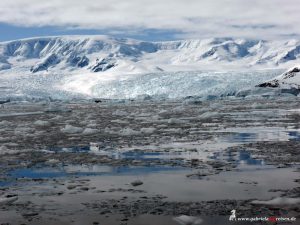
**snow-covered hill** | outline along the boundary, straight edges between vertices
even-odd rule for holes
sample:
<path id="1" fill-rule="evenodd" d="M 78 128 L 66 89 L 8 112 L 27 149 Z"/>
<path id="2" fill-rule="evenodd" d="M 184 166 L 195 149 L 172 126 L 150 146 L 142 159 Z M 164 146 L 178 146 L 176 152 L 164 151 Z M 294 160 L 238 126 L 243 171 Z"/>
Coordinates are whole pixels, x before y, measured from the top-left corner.
<path id="1" fill-rule="evenodd" d="M 181 71 L 205 69 L 212 70 L 229 70 L 251 68 L 255 69 L 278 68 L 286 68 L 296 64 L 300 59 L 300 41 L 295 40 L 283 41 L 272 41 L 219 38 L 200 40 L 188 40 L 161 42 L 148 42 L 129 39 L 120 39 L 103 36 L 62 36 L 60 37 L 46 37 L 34 38 L 4 42 L 0 43 L 0 75 L 4 73 L 20 73 L 24 74 L 31 73 L 65 73 L 80 74 L 93 73 L 116 74 L 133 74 L 150 72 L 169 71 Z"/>
<path id="2" fill-rule="evenodd" d="M 277 88 L 284 89 L 288 89 L 295 93 L 295 94 L 299 94 L 300 92 L 300 66 L 295 66 L 297 67 L 293 67 L 284 73 L 277 77 L 271 80 L 265 82 L 258 85 L 256 86 L 261 87 Z"/>

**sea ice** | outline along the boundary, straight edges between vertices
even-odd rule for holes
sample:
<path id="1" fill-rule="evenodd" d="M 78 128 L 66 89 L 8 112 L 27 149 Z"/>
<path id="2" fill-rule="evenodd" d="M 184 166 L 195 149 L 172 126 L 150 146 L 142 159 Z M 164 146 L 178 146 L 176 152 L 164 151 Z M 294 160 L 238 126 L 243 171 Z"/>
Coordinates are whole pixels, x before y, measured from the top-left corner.
<path id="1" fill-rule="evenodd" d="M 150 127 L 148 128 L 141 128 L 140 132 L 141 130 L 141 133 L 147 134 L 151 134 L 155 132 L 156 128 Z"/>
<path id="2" fill-rule="evenodd" d="M 10 197 L 0 197 L 0 205 L 3 205 L 10 204 L 18 200 L 18 197 L 17 196 L 14 196 Z"/>
<path id="3" fill-rule="evenodd" d="M 269 200 L 264 201 L 260 200 L 255 200 L 251 202 L 252 204 L 267 205 L 293 205 L 300 204 L 300 198 L 292 198 L 282 197 L 279 197 Z"/>
<path id="4" fill-rule="evenodd" d="M 84 135 L 89 135 L 94 134 L 99 132 L 99 130 L 98 129 L 86 128 L 85 128 L 82 133 Z"/>
<path id="5" fill-rule="evenodd" d="M 83 132 L 83 128 L 79 127 L 77 127 L 67 124 L 69 125 L 65 125 L 65 127 L 60 130 L 64 133 L 71 134 L 81 133 Z"/>
<path id="6" fill-rule="evenodd" d="M 120 131 L 120 135 L 127 136 L 131 136 L 140 135 L 140 132 L 132 129 L 130 128 L 125 128 Z"/>
<path id="7" fill-rule="evenodd" d="M 34 122 L 34 125 L 39 126 L 48 126 L 50 123 L 47 121 L 38 120 Z"/>
<path id="8" fill-rule="evenodd" d="M 180 216 L 172 218 L 177 222 L 182 225 L 195 225 L 200 224 L 204 221 L 201 218 L 192 216 L 182 215 Z"/>

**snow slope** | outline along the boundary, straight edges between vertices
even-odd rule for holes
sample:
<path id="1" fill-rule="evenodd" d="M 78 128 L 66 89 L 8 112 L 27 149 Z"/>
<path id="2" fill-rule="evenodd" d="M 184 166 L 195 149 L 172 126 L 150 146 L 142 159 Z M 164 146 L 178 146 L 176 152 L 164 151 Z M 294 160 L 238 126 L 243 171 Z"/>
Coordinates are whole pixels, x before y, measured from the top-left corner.
<path id="1" fill-rule="evenodd" d="M 249 40 L 243 39 L 219 38 L 200 40 L 186 40 L 163 42 L 148 42 L 129 39 L 119 39 L 106 36 L 62 36 L 60 37 L 44 37 L 18 40 L 0 43 L 0 74 L 4 72 L 37 73 L 78 73 L 76 74 L 88 73 L 121 74 L 132 74 L 165 71 L 180 71 L 205 69 L 214 70 L 230 70 L 244 68 L 286 68 L 300 61 L 300 41 L 294 40 L 280 41 Z"/>
<path id="2" fill-rule="evenodd" d="M 300 66 L 297 66 L 290 69 L 284 73 L 277 77 L 271 80 L 265 82 L 258 85 L 258 87 L 268 87 L 272 88 L 291 89 L 298 90 L 300 93 Z"/>

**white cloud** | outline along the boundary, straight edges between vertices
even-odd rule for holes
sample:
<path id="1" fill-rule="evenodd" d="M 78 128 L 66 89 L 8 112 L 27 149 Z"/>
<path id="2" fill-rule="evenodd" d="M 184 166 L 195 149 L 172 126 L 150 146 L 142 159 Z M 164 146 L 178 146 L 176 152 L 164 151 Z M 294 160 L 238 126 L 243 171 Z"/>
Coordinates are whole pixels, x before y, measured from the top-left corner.
<path id="1" fill-rule="evenodd" d="M 1 0 L 0 5 L 0 22 L 17 25 L 26 26 L 62 26 L 70 28 L 91 29 L 104 29 L 113 33 L 117 31 L 132 32 L 136 32 L 145 29 L 174 30 L 178 32 L 178 35 L 195 38 L 224 36 L 267 38 L 266 39 L 278 38 L 292 34 L 300 37 L 300 32 L 298 24 L 300 20 L 300 7 L 299 0 L 97 0 L 25 0 Z"/>

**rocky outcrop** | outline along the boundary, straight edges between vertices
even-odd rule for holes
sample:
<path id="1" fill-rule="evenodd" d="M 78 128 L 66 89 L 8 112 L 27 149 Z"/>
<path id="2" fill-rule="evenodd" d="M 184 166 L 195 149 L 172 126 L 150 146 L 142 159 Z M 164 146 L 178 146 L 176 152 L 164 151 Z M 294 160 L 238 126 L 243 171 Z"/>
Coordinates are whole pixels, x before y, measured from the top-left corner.
<path id="1" fill-rule="evenodd" d="M 267 88 L 265 87 L 272 88 L 277 88 L 283 90 L 280 92 L 285 93 L 287 93 L 295 95 L 298 95 L 300 92 L 300 67 L 298 66 L 297 66 L 290 69 L 286 72 L 272 80 L 268 81 L 265 82 L 257 85 L 256 87 L 260 87 Z"/>
<path id="2" fill-rule="evenodd" d="M 31 68 L 31 72 L 34 73 L 41 71 L 47 70 L 50 67 L 55 65 L 59 63 L 60 60 L 59 59 L 55 54 L 51 54 L 51 55 L 47 57 L 42 61 L 36 65 L 32 67 Z"/>
<path id="3" fill-rule="evenodd" d="M 115 60 L 111 58 L 105 58 L 100 60 L 98 59 L 96 60 L 96 64 L 91 67 L 91 71 L 94 72 L 100 72 L 100 71 L 102 72 L 112 68 L 116 66 L 117 64 L 116 65 L 116 60 Z"/>

